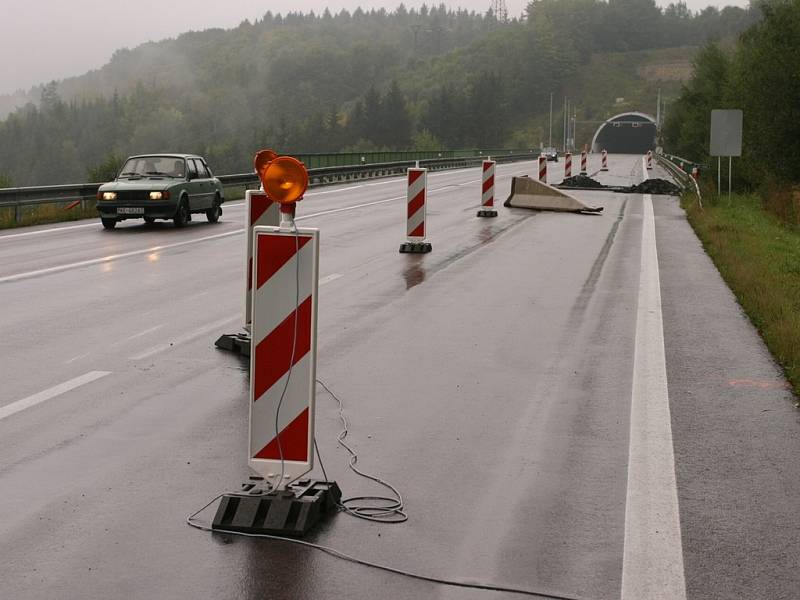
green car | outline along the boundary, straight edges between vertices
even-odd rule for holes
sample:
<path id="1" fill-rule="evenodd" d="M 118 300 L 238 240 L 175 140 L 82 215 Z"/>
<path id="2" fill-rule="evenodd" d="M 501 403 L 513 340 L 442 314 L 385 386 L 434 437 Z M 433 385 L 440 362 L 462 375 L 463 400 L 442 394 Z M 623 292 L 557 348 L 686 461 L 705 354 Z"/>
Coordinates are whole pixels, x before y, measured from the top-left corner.
<path id="1" fill-rule="evenodd" d="M 176 227 L 182 227 L 190 221 L 192 214 L 205 213 L 209 222 L 216 223 L 222 214 L 221 204 L 225 201 L 222 183 L 214 176 L 201 156 L 182 154 L 156 154 L 135 156 L 128 158 L 114 181 L 101 185 L 97 194 L 97 206 L 103 226 L 107 229 L 113 229 L 119 221 L 134 218 L 143 218 L 148 225 L 158 219 L 172 220 Z"/>

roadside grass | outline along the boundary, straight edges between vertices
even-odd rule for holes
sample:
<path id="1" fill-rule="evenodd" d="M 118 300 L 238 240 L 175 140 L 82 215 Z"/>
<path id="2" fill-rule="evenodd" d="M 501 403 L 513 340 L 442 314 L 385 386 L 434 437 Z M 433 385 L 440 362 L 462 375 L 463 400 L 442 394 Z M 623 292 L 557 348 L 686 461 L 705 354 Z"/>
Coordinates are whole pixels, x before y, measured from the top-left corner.
<path id="1" fill-rule="evenodd" d="M 66 209 L 67 203 L 63 202 L 26 206 L 22 208 L 19 221 L 15 221 L 15 207 L 0 207 L 0 229 L 69 221 L 98 217 L 97 211 L 95 207 L 96 203 L 95 199 L 89 199 L 84 202 L 83 208 L 79 205 L 70 209 Z"/>
<path id="2" fill-rule="evenodd" d="M 83 208 L 79 205 L 67 210 L 67 202 L 52 203 L 26 206 L 22 208 L 20 221 L 15 221 L 15 207 L 0 206 L 0 229 L 4 229 L 51 223 L 63 222 L 94 218 L 99 218 L 95 199 L 86 199 Z M 227 188 L 225 191 L 226 201 L 236 201 L 244 198 L 245 186 Z"/>
<path id="3" fill-rule="evenodd" d="M 759 332 L 771 352 L 783 369 L 796 394 L 800 396 L 800 228 L 785 225 L 777 218 L 765 210 L 763 200 L 755 195 L 733 195 L 729 201 L 726 197 L 705 202 L 705 210 L 700 210 L 693 196 L 684 197 L 682 204 L 696 233 L 724 279 L 737 297 L 740 304 Z"/>

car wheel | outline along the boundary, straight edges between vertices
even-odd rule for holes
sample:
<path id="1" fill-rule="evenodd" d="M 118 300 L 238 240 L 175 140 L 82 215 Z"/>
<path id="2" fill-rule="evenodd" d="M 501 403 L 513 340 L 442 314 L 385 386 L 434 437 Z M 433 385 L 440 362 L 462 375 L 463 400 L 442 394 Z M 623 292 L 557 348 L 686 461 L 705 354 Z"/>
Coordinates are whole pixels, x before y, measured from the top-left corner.
<path id="1" fill-rule="evenodd" d="M 144 219 L 145 224 L 150 225 L 151 225 L 155 222 L 155 218 L 147 216 L 145 216 Z"/>
<path id="2" fill-rule="evenodd" d="M 117 223 L 117 220 L 112 218 L 101 218 L 101 220 L 102 224 L 105 229 L 110 230 L 114 229 Z"/>
<path id="3" fill-rule="evenodd" d="M 190 216 L 187 198 L 183 198 L 180 202 L 177 209 L 173 220 L 175 227 L 183 227 L 189 222 Z"/>
<path id="4" fill-rule="evenodd" d="M 212 207 L 206 211 L 207 220 L 211 223 L 217 223 L 222 215 L 222 210 L 219 201 L 219 197 L 217 196 L 214 201 Z"/>

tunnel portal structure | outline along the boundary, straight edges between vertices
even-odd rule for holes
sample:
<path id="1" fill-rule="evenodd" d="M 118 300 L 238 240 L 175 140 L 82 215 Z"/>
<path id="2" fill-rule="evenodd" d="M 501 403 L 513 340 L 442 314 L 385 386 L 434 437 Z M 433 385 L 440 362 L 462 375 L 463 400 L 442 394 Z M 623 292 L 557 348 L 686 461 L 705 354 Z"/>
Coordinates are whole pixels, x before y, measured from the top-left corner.
<path id="1" fill-rule="evenodd" d="M 593 152 L 599 152 L 605 149 L 610 153 L 635 154 L 642 154 L 655 148 L 657 131 L 655 119 L 647 114 L 638 112 L 629 112 L 619 114 L 610 118 L 600 125 L 593 137 L 591 147 Z"/>

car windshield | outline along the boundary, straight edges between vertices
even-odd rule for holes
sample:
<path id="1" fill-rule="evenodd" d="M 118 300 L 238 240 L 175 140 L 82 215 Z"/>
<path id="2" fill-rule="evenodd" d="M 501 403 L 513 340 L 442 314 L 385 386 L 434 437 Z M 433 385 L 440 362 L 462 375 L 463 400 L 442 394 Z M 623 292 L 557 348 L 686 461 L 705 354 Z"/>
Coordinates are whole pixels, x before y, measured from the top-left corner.
<path id="1" fill-rule="evenodd" d="M 172 177 L 183 178 L 185 175 L 185 163 L 184 159 L 176 157 L 154 156 L 141 156 L 128 159 L 121 170 L 119 177 L 124 178 L 163 177 Z"/>

